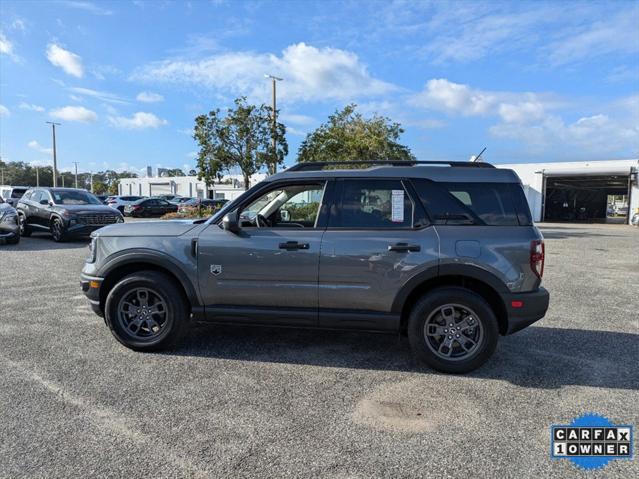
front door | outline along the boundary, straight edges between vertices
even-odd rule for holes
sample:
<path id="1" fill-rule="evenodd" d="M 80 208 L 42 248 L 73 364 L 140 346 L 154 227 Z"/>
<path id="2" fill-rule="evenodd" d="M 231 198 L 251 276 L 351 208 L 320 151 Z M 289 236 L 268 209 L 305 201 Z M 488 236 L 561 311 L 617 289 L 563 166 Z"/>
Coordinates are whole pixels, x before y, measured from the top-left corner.
<path id="1" fill-rule="evenodd" d="M 221 229 L 219 225 L 213 223 L 200 234 L 198 241 L 198 270 L 200 291 L 206 305 L 207 317 L 214 320 L 226 320 L 236 322 L 264 322 L 272 324 L 316 325 L 318 301 L 318 268 L 321 240 L 325 227 L 322 223 L 320 212 L 326 181 L 314 182 L 279 182 L 257 192 L 238 208 L 241 232 L 234 233 Z"/>
<path id="2" fill-rule="evenodd" d="M 423 209 L 414 197 L 409 183 L 400 179 L 344 179 L 336 182 L 336 204 L 323 237 L 319 276 L 319 325 L 326 327 L 348 327 L 370 329 L 396 329 L 399 325 L 399 313 L 393 310 L 393 304 L 402 286 L 418 273 L 437 275 L 439 245 L 437 234 L 428 221 Z"/>

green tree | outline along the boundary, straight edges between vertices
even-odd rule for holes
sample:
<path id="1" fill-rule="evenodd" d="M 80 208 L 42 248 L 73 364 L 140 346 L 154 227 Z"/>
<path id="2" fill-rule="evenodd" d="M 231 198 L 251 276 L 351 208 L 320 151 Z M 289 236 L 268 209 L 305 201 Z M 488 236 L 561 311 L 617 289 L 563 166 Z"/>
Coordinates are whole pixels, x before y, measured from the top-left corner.
<path id="1" fill-rule="evenodd" d="M 181 177 L 185 176 L 184 172 L 179 168 L 174 168 L 172 169 L 168 169 L 167 172 L 166 176 L 171 177 Z"/>
<path id="2" fill-rule="evenodd" d="M 389 118 L 376 115 L 368 119 L 364 118 L 361 113 L 356 112 L 356 104 L 349 104 L 341 111 L 337 111 L 329 117 L 328 121 L 306 136 L 299 148 L 297 162 L 366 161 L 410 161 L 416 159 L 408 147 L 398 143 L 399 138 L 404 131 L 399 123 L 393 122 Z"/>
<path id="3" fill-rule="evenodd" d="M 271 143 L 272 126 L 271 117 L 272 109 L 264 105 L 257 106 L 248 104 L 245 97 L 234 100 L 234 107 L 227 110 L 226 116 L 222 116 L 219 109 L 214 110 L 205 115 L 198 116 L 195 120 L 194 137 L 200 148 L 197 160 L 198 178 L 205 181 L 207 187 L 230 168 L 238 167 L 242 173 L 246 190 L 250 187 L 250 177 L 258 172 L 265 166 L 272 168 L 277 164 L 281 164 L 288 153 L 288 145 L 285 138 L 285 125 L 277 123 L 276 148 L 274 152 Z"/>

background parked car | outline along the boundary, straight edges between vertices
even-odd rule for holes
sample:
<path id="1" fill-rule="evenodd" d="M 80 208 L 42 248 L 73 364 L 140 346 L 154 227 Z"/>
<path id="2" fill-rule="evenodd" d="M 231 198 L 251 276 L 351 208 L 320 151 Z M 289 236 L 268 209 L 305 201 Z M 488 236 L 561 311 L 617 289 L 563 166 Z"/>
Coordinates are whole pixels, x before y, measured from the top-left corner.
<path id="1" fill-rule="evenodd" d="M 18 219 L 17 212 L 13 207 L 3 200 L 2 196 L 0 196 L 0 244 L 4 243 L 17 244 L 20 240 Z"/>
<path id="2" fill-rule="evenodd" d="M 228 200 L 218 199 L 219 200 L 205 199 L 192 198 L 178 205 L 178 213 L 186 213 L 190 211 L 190 210 L 199 206 L 212 208 L 216 210 L 220 209 L 222 206 L 228 202 Z"/>
<path id="3" fill-rule="evenodd" d="M 15 208 L 19 200 L 23 195 L 29 188 L 25 186 L 0 186 L 0 194 L 6 203 Z"/>
<path id="4" fill-rule="evenodd" d="M 183 197 L 179 196 L 181 197 L 175 197 L 171 200 L 167 200 L 171 203 L 179 205 L 195 199 L 196 198 L 188 197 Z"/>
<path id="5" fill-rule="evenodd" d="M 124 213 L 124 206 L 132 204 L 146 197 L 142 196 L 109 196 L 106 201 L 106 204 L 111 207 L 117 209 L 120 213 Z"/>
<path id="6" fill-rule="evenodd" d="M 103 226 L 124 221 L 122 215 L 108 206 L 102 205 L 98 199 L 86 190 L 67 188 L 35 188 L 27 191 L 20 200 L 17 207 L 21 236 L 30 236 L 33 231 L 49 231 L 56 242 L 63 241 L 71 236 L 86 236 Z"/>
<path id="7" fill-rule="evenodd" d="M 167 213 L 177 212 L 178 206 L 160 198 L 146 198 L 125 206 L 124 211 L 124 216 L 141 217 L 157 217 L 162 216 Z"/>
<path id="8" fill-rule="evenodd" d="M 108 197 L 107 195 L 95 195 L 101 203 L 106 205 L 106 201 Z"/>

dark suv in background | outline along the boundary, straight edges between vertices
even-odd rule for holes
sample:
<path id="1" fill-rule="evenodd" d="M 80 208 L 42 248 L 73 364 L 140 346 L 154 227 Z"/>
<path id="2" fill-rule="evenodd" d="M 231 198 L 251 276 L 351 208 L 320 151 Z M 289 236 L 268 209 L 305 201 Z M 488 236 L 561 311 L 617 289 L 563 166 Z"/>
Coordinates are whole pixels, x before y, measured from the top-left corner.
<path id="1" fill-rule="evenodd" d="M 33 231 L 43 231 L 50 232 L 55 241 L 60 242 L 70 237 L 87 236 L 97 229 L 104 226 L 125 221 L 118 211 L 103 204 L 92 194 L 85 190 L 69 188 L 34 188 L 27 191 L 18 202 L 17 207 L 21 236 L 30 236 Z"/>
<path id="2" fill-rule="evenodd" d="M 458 373 L 474 370 L 494 353 L 499 336 L 516 332 L 545 316 L 549 300 L 548 292 L 540 287 L 545 255 L 542 235 L 534 225 L 519 178 L 512 170 L 497 169 L 486 163 L 413 162 L 392 164 L 370 163 L 369 168 L 335 169 L 339 164 L 301 163 L 254 186 L 208 220 L 149 222 L 111 226 L 94 232 L 89 255 L 81 276 L 82 288 L 97 313 L 103 315 L 116 340 L 135 350 L 152 350 L 166 347 L 176 340 L 190 321 L 377 331 L 407 334 L 415 356 L 437 370 Z"/>

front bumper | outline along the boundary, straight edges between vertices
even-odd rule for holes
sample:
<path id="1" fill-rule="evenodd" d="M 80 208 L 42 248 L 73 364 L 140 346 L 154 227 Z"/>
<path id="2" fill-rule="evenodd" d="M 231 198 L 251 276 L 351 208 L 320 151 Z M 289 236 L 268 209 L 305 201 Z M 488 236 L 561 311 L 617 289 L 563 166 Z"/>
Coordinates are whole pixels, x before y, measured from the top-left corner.
<path id="1" fill-rule="evenodd" d="M 17 216 L 6 216 L 0 219 L 0 244 L 1 244 L 8 240 L 11 240 L 19 236 L 19 226 L 17 220 Z"/>
<path id="2" fill-rule="evenodd" d="M 544 317 L 549 305 L 549 292 L 544 288 L 540 287 L 537 291 L 525 293 L 513 293 L 505 295 L 504 300 L 508 314 L 508 328 L 505 334 L 512 334 L 530 325 Z"/>
<path id="3" fill-rule="evenodd" d="M 83 292 L 88 299 L 91 307 L 94 312 L 100 316 L 104 316 L 100 306 L 100 288 L 105 278 L 90 276 L 83 273 L 80 276 L 80 284 Z"/>
<path id="4" fill-rule="evenodd" d="M 92 232 L 97 230 L 108 225 L 117 223 L 113 223 L 102 225 L 88 225 L 80 223 L 73 224 L 67 223 L 67 227 L 64 235 L 71 236 L 89 236 Z"/>

